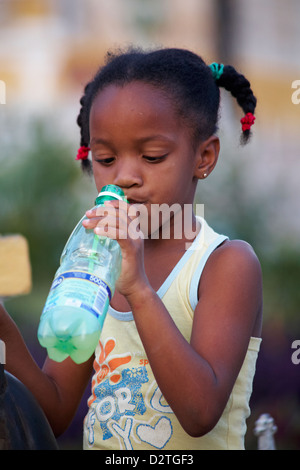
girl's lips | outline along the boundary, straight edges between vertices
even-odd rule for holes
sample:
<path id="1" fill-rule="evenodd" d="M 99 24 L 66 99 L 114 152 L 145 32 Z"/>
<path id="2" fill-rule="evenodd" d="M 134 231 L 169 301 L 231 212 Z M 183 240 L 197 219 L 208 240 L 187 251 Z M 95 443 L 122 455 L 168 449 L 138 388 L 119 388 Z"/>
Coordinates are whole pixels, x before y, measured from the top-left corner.
<path id="1" fill-rule="evenodd" d="M 141 201 L 129 198 L 127 198 L 128 203 L 131 204 L 138 204 L 136 205 L 140 204 L 144 204 L 147 202 L 145 201 Z"/>

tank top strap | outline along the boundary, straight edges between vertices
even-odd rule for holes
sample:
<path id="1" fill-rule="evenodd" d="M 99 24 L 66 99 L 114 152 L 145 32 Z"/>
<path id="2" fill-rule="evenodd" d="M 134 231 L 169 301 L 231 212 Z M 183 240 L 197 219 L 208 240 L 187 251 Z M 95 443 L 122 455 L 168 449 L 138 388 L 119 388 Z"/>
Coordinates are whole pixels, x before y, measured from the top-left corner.
<path id="1" fill-rule="evenodd" d="M 209 257 L 214 250 L 223 242 L 229 238 L 224 235 L 217 235 L 216 238 L 210 243 L 202 257 L 193 275 L 190 286 L 189 298 L 192 309 L 194 311 L 197 305 L 198 301 L 198 287 L 202 272 Z"/>
<path id="2" fill-rule="evenodd" d="M 200 237 L 202 237 L 202 234 L 201 229 L 200 231 L 190 246 L 185 252 L 181 259 L 179 261 L 175 266 L 164 282 L 158 290 L 157 293 L 161 299 L 163 297 L 167 291 L 174 280 L 195 251 L 195 247 L 198 245 Z"/>

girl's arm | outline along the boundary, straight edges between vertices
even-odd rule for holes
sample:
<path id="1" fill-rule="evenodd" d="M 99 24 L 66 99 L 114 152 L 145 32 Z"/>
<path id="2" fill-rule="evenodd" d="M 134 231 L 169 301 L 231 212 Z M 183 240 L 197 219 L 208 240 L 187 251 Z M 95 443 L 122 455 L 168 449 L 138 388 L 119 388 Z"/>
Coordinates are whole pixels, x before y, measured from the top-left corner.
<path id="1" fill-rule="evenodd" d="M 260 320 L 262 304 L 261 272 L 259 262 L 249 245 L 243 242 L 226 242 L 211 255 L 202 274 L 199 289 L 199 301 L 194 314 L 194 320 L 190 342 L 186 341 L 176 326 L 161 300 L 151 287 L 145 273 L 143 263 L 143 240 L 133 240 L 130 233 L 130 223 L 121 203 L 116 217 L 115 208 L 109 209 L 107 203 L 105 214 L 101 209 L 96 213 L 87 214 L 91 219 L 84 224 L 89 228 L 94 228 L 96 233 L 117 238 L 122 250 L 122 272 L 118 282 L 118 289 L 127 299 L 131 307 L 137 328 L 159 388 L 186 432 L 193 436 L 200 436 L 210 431 L 218 421 L 225 407 L 245 357 L 250 337 L 260 335 Z"/>
<path id="2" fill-rule="evenodd" d="M 77 365 L 70 358 L 61 363 L 57 363 L 47 358 L 42 371 L 37 365 L 26 346 L 19 330 L 14 322 L 0 303 L 0 337 L 5 342 L 6 350 L 6 370 L 16 377 L 28 388 L 38 401 L 44 412 L 56 436 L 60 435 L 69 425 L 76 411 L 89 379 L 91 373 L 93 357 L 85 364 Z"/>
<path id="3" fill-rule="evenodd" d="M 248 245 L 241 242 L 228 242 L 212 254 L 203 272 L 199 289 L 199 302 L 195 310 L 190 343 L 186 341 L 177 328 L 162 302 L 151 288 L 139 288 L 127 298 L 131 306 L 137 327 L 155 377 L 163 395 L 187 433 L 196 437 L 206 434 L 216 425 L 225 407 L 245 357 L 250 337 L 260 335 L 260 320 L 262 301 L 260 267 L 256 257 Z"/>

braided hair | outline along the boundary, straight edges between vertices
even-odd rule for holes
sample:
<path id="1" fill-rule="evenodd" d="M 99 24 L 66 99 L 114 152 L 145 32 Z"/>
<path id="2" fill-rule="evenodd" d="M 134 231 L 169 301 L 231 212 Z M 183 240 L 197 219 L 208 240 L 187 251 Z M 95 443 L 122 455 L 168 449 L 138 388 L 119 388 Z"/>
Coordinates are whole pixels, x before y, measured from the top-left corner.
<path id="1" fill-rule="evenodd" d="M 175 111 L 191 131 L 194 145 L 207 138 L 217 131 L 217 126 L 220 101 L 220 91 L 219 87 L 223 87 L 233 95 L 244 112 L 248 117 L 242 127 L 242 133 L 241 140 L 242 144 L 247 143 L 251 133 L 250 128 L 254 121 L 254 113 L 256 105 L 256 99 L 251 89 L 249 81 L 232 66 L 215 64 L 208 65 L 196 54 L 188 50 L 175 48 L 168 48 L 151 51 L 146 51 L 136 48 L 107 54 L 105 63 L 86 86 L 82 97 L 80 101 L 81 107 L 77 120 L 81 133 L 80 145 L 82 149 L 88 149 L 90 139 L 89 130 L 89 117 L 92 104 L 99 92 L 109 85 L 123 86 L 134 81 L 140 81 L 158 88 L 171 98 Z M 85 156 L 81 157 L 83 170 L 91 171 L 91 163 L 87 157 L 87 152 L 83 152 Z"/>

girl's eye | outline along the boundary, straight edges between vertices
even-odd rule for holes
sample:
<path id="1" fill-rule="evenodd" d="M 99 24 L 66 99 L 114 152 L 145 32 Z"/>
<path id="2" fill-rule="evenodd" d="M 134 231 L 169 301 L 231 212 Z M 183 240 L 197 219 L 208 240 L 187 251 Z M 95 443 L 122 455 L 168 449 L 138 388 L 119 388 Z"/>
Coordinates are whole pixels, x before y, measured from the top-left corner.
<path id="1" fill-rule="evenodd" d="M 162 161 L 166 158 L 167 154 L 160 156 L 150 156 L 144 155 L 143 157 L 147 162 L 152 163 L 158 163 Z"/>
<path id="2" fill-rule="evenodd" d="M 112 163 L 115 159 L 115 157 L 109 157 L 105 158 L 97 158 L 95 159 L 97 163 L 99 163 L 103 165 L 108 165 Z"/>

